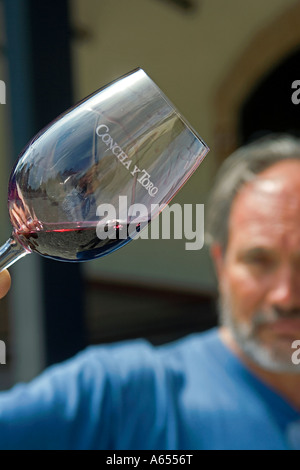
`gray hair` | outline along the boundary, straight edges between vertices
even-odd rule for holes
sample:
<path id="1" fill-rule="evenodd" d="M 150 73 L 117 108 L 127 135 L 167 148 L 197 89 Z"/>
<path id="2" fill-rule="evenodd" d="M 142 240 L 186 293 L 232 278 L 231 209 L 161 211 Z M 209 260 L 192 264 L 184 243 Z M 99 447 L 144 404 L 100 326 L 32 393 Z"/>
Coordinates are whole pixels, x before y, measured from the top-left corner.
<path id="1" fill-rule="evenodd" d="M 226 248 L 228 239 L 228 222 L 233 201 L 236 195 L 244 184 L 254 179 L 257 175 L 270 166 L 279 161 L 287 159 L 300 159 L 300 139 L 286 134 L 276 135 L 273 134 L 262 138 L 240 148 L 227 158 L 221 166 L 217 174 L 206 208 L 207 219 L 206 222 L 206 243 L 211 244 L 215 242 L 220 244 L 224 252 Z"/>

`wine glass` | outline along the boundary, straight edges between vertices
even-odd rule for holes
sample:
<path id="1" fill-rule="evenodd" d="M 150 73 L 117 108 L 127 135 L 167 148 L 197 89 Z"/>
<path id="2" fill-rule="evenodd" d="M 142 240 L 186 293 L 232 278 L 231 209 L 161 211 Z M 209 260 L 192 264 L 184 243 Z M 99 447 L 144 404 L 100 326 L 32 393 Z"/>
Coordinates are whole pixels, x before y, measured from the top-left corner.
<path id="1" fill-rule="evenodd" d="M 10 176 L 8 196 L 8 209 L 13 229 L 11 237 L 0 249 L 0 272 L 25 255 L 35 252 L 52 259 L 72 262 L 85 261 L 103 256 L 123 246 L 136 236 L 170 201 L 203 160 L 209 149 L 156 85 L 142 69 L 138 68 L 97 91 L 61 115 L 34 137 L 21 154 Z"/>

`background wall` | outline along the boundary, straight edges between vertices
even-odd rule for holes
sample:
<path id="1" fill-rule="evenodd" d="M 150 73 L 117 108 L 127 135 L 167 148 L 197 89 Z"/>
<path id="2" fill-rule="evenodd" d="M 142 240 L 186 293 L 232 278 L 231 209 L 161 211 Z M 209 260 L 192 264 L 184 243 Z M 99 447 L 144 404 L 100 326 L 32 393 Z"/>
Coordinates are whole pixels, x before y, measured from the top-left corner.
<path id="1" fill-rule="evenodd" d="M 10 228 L 7 207 L 7 176 L 10 169 L 9 167 L 10 163 L 8 156 L 9 152 L 9 143 L 6 137 L 8 128 L 7 124 L 8 108 L 8 104 L 0 104 L 0 202 L 0 243 L 4 243 L 10 236 Z M 8 345 L 11 338 L 9 333 L 10 329 L 9 304 L 8 296 L 0 302 L 0 340 L 5 341 L 6 346 Z M 3 47 L 4 43 L 4 32 L 2 12 L 0 4 L 0 80 L 6 81 L 6 66 Z M 0 382 L 4 388 L 10 382 L 11 369 L 4 366 L 0 366 L 1 369 Z M 8 346 L 6 352 L 8 357 L 11 352 Z"/>
<path id="2" fill-rule="evenodd" d="M 10 162 L 8 157 L 9 149 L 9 143 L 7 137 L 6 139 L 8 128 L 7 120 L 9 113 L 9 104 L 0 104 L 0 198 L 1 202 L 0 207 L 0 236 L 4 243 L 8 237 L 9 233 L 8 231 L 9 225 L 9 221 L 7 211 L 7 187 L 8 183 L 7 176 L 10 169 Z M 4 46 L 5 38 L 2 9 L 0 3 L 0 80 L 7 81 L 6 62 L 4 52 Z"/>
<path id="3" fill-rule="evenodd" d="M 73 0 L 73 25 L 87 35 L 74 43 L 74 65 L 76 98 L 81 98 L 117 77 L 138 66 L 142 67 L 156 82 L 212 149 L 196 172 L 172 202 L 185 203 L 205 203 L 207 193 L 212 183 L 214 174 L 219 162 L 214 149 L 216 117 L 214 113 L 215 96 L 231 69 L 258 32 L 271 23 L 296 1 L 292 0 L 245 1 L 235 0 L 194 0 L 195 9 L 190 12 L 182 10 L 168 2 L 157 0 Z M 215 290 L 215 283 L 213 271 L 206 248 L 199 251 L 185 251 L 184 241 L 174 240 L 138 240 L 106 258 L 89 263 L 84 267 L 87 277 L 123 278 L 163 285 L 175 285 L 189 289 Z"/>

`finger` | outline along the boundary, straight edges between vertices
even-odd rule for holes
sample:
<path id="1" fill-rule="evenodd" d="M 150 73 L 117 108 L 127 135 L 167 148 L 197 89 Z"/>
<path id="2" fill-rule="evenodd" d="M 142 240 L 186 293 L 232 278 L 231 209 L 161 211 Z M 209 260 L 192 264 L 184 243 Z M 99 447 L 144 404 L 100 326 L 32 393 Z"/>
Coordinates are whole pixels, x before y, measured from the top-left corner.
<path id="1" fill-rule="evenodd" d="M 9 273 L 7 270 L 3 270 L 5 271 L 0 272 L 0 298 L 4 297 L 6 295 L 10 288 L 11 284 L 11 278 Z"/>

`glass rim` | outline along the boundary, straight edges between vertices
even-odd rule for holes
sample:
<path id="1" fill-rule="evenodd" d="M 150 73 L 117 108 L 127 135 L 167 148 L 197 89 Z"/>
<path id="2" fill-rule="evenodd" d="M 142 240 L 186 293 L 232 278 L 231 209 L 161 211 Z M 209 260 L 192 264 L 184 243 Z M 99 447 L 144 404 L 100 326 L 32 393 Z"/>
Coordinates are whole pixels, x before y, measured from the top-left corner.
<path id="1" fill-rule="evenodd" d="M 183 115 L 179 110 L 174 104 L 166 95 L 149 75 L 145 71 L 142 67 L 137 67 L 120 78 L 124 78 L 128 75 L 141 71 L 147 78 L 157 90 L 161 96 L 165 101 L 174 111 L 179 118 L 185 125 L 194 135 L 202 144 L 207 150 L 207 154 L 210 149 L 209 147 L 200 135 Z"/>
<path id="2" fill-rule="evenodd" d="M 78 103 L 69 110 L 71 110 L 76 106 L 82 104 L 86 101 L 94 96 L 106 88 L 107 88 L 120 80 L 125 79 L 129 76 L 139 72 L 143 73 L 144 75 L 159 93 L 166 103 L 171 107 L 174 112 L 183 123 L 186 127 L 204 147 L 206 150 L 206 155 L 210 151 L 210 147 L 206 143 L 200 135 L 174 104 L 160 88 L 156 83 L 142 67 L 137 67 L 122 75 L 106 84 L 90 94 L 83 99 L 78 101 Z"/>

